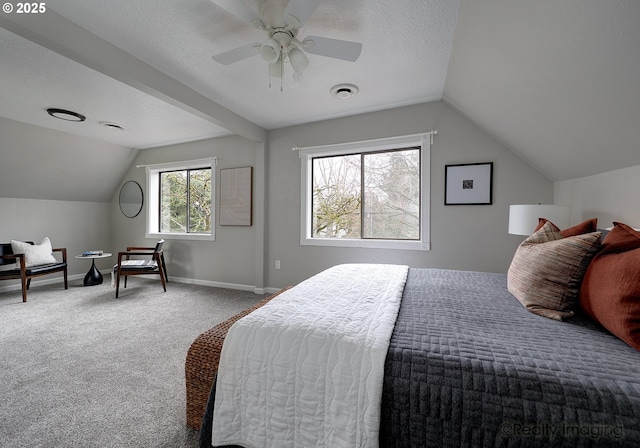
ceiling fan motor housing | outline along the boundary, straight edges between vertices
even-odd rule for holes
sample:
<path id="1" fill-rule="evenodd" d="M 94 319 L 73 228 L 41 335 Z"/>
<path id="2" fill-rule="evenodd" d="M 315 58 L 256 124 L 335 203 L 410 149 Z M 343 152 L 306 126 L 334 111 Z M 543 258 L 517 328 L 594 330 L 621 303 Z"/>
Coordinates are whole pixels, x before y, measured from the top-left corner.
<path id="1" fill-rule="evenodd" d="M 362 48 L 362 44 L 344 40 L 313 36 L 307 36 L 301 41 L 297 39 L 298 31 L 310 17 L 322 0 L 264 0 L 260 2 L 259 13 L 240 0 L 212 0 L 254 27 L 267 33 L 268 37 L 265 42 L 246 45 L 214 55 L 213 60 L 226 65 L 237 62 L 256 54 L 256 50 L 270 66 L 270 72 L 282 76 L 284 62 L 290 63 L 295 73 L 294 77 L 301 74 L 309 65 L 309 60 L 305 53 L 309 53 L 331 58 L 354 62 L 358 59 Z"/>

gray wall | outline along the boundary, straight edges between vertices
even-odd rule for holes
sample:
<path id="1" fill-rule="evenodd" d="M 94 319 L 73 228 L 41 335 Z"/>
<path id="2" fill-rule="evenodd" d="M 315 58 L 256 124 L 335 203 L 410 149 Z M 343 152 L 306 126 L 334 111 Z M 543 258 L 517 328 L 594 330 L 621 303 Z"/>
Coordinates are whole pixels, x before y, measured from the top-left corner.
<path id="1" fill-rule="evenodd" d="M 0 197 L 59 200 L 64 201 L 105 202 L 110 201 L 118 183 L 136 155 L 137 150 L 115 144 L 28 124 L 0 117 Z M 89 121 L 84 123 L 73 123 L 79 126 L 98 125 Z"/>
<path id="2" fill-rule="evenodd" d="M 256 242 L 261 219 L 255 219 L 252 227 L 220 226 L 216 215 L 216 241 L 166 240 L 165 245 L 169 276 L 182 281 L 217 286 L 229 286 L 249 289 L 260 288 L 261 272 L 256 272 L 256 257 L 263 258 Z M 216 185 L 219 189 L 219 169 L 254 165 L 254 180 L 254 210 L 263 208 L 258 202 L 260 190 L 255 187 L 256 179 L 260 182 L 262 167 L 255 167 L 260 161 L 256 154 L 256 143 L 243 138 L 234 136 L 207 140 L 152 149 L 141 150 L 133 165 L 126 174 L 120 185 L 129 180 L 134 180 L 142 186 L 146 199 L 150 193 L 146 189 L 146 174 L 144 168 L 136 168 L 137 165 L 144 165 L 193 160 L 217 156 L 218 160 Z M 114 246 L 123 250 L 128 246 L 154 246 L 155 240 L 145 239 L 147 211 L 146 202 L 141 213 L 136 218 L 127 218 L 121 212 L 118 205 L 118 193 L 116 193 L 111 204 L 113 235 Z"/>
<path id="3" fill-rule="evenodd" d="M 508 206 L 514 203 L 552 203 L 554 198 L 553 184 L 447 104 L 440 101 L 269 131 L 267 146 L 238 137 L 227 137 L 139 151 L 134 161 L 132 150 L 116 147 L 102 147 L 95 142 L 40 128 L 34 141 L 27 135 L 36 127 L 19 124 L 9 130 L 11 144 L 0 143 L 3 158 L 23 137 L 30 142 L 29 156 L 46 162 L 55 158 L 46 154 L 46 149 L 64 156 L 55 163 L 66 164 L 79 163 L 75 171 L 94 166 L 93 157 L 105 165 L 105 171 L 96 170 L 96 183 L 109 170 L 109 151 L 131 168 L 110 171 L 119 180 L 111 182 L 108 202 L 93 202 L 21 199 L 15 188 L 9 196 L 0 189 L 0 208 L 9 211 L 0 223 L 0 239 L 39 239 L 48 235 L 55 245 L 64 245 L 69 249 L 71 273 L 81 275 L 88 270 L 87 262 L 72 257 L 88 249 L 101 249 L 116 252 L 130 245 L 152 245 L 155 241 L 145 239 L 146 208 L 137 218 L 125 218 L 120 211 L 117 201 L 120 186 L 127 180 L 136 180 L 146 192 L 145 170 L 134 166 L 219 156 L 218 168 L 254 165 L 254 226 L 247 227 L 217 226 L 215 242 L 167 240 L 169 276 L 196 283 L 254 289 L 258 292 L 297 283 L 331 265 L 346 262 L 375 262 L 402 263 L 414 266 L 505 272 L 521 238 L 507 234 Z M 431 251 L 412 251 L 299 246 L 300 183 L 300 161 L 292 146 L 309 146 L 419 133 L 433 129 L 439 131 L 431 150 Z M 444 206 L 444 166 L 451 163 L 494 162 L 494 204 L 490 206 Z M 89 180 L 63 179 L 78 191 L 92 184 Z M 2 165 L 3 171 L 22 168 L 20 158 L 11 156 L 12 165 Z M 56 184 L 38 185 L 44 198 Z M 100 260 L 99 268 L 109 269 L 114 259 Z M 281 270 L 274 270 L 274 260 L 281 260 Z M 95 148 L 100 148 L 100 157 L 94 155 Z"/>
<path id="4" fill-rule="evenodd" d="M 29 240 L 38 243 L 45 237 L 49 237 L 54 247 L 66 247 L 68 259 L 68 275 L 83 278 L 90 267 L 90 261 L 75 259 L 75 255 L 79 255 L 86 250 L 98 250 L 111 251 L 113 247 L 111 243 L 111 212 L 109 203 L 5 198 L 0 198 L 0 208 L 2 215 L 0 222 L 0 242 L 9 242 L 13 239 L 18 240 Z M 113 259 L 96 260 L 96 266 L 102 270 L 108 270 L 113 264 Z M 2 281 L 0 285 L 0 290 L 8 286 L 12 287 L 20 282 Z M 34 280 L 34 285 L 41 280 L 46 282 L 57 277 L 53 275 Z"/>
<path id="5" fill-rule="evenodd" d="M 597 217 L 600 228 L 611 226 L 613 221 L 618 221 L 640 229 L 640 209 L 638 195 L 640 188 L 640 166 L 634 166 L 577 179 L 556 182 L 554 186 L 556 204 L 572 205 L 572 222 L 576 223 L 588 218 Z"/>
<path id="6" fill-rule="evenodd" d="M 266 262 L 268 284 L 273 287 L 281 287 L 296 283 L 334 264 L 349 262 L 403 263 L 415 267 L 431 267 L 501 272 L 506 272 L 516 247 L 523 238 L 507 234 L 509 205 L 516 203 L 553 203 L 553 184 L 447 104 L 442 101 L 280 129 L 269 132 L 267 224 L 267 239 Z M 300 162 L 297 152 L 292 151 L 292 146 L 309 146 L 371 139 L 424 132 L 433 129 L 438 131 L 431 149 L 431 251 L 415 251 L 368 249 L 347 249 L 331 247 L 299 246 L 300 185 Z M 494 162 L 493 206 L 444 206 L 444 168 L 446 164 L 471 163 L 477 162 Z M 281 270 L 274 269 L 275 260 L 281 260 Z"/>

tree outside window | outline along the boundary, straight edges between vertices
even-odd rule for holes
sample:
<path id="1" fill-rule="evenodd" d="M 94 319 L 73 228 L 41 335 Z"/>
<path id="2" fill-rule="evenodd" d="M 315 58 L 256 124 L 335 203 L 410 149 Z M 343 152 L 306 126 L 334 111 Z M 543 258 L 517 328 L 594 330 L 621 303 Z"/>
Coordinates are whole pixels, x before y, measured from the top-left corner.
<path id="1" fill-rule="evenodd" d="M 160 205 L 159 209 L 160 217 L 159 221 L 161 233 L 209 233 L 211 229 L 212 210 L 211 205 L 211 168 L 202 168 L 160 172 Z"/>
<path id="2" fill-rule="evenodd" d="M 312 238 L 369 239 L 418 240 L 420 236 L 420 148 L 413 147 L 385 151 L 318 157 L 312 159 Z"/>

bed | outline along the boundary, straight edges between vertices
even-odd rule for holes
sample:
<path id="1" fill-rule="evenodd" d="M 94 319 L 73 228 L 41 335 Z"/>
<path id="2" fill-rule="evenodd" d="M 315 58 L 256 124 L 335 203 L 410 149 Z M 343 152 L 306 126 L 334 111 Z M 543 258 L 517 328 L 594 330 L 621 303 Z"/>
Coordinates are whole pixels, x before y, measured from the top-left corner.
<path id="1" fill-rule="evenodd" d="M 638 446 L 640 439 L 640 352 L 578 309 L 572 318 L 561 321 L 534 314 L 509 292 L 507 274 L 435 269 L 410 268 L 403 287 L 396 321 L 391 333 L 383 368 L 384 372 L 381 395 L 378 441 L 363 446 L 398 447 L 485 447 L 492 446 L 517 447 L 540 446 L 575 447 L 598 446 Z M 215 411 L 217 381 L 213 381 L 200 435 L 201 447 L 211 447 L 212 417 Z M 594 282 L 599 273 L 587 272 L 584 278 Z M 269 302 L 272 307 L 285 298 L 281 295 Z"/>

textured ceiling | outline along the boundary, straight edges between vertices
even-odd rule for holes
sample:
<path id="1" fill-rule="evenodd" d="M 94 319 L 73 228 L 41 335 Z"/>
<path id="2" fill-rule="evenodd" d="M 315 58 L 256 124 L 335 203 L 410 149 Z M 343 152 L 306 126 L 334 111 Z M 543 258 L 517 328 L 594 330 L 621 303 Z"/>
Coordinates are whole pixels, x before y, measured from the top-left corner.
<path id="1" fill-rule="evenodd" d="M 257 141 L 264 138 L 265 130 L 359 113 L 442 99 L 456 108 L 551 179 L 562 180 L 640 164 L 640 87 L 640 2 L 633 0 L 461 0 L 323 0 L 300 32 L 299 37 L 311 35 L 362 42 L 362 54 L 355 64 L 312 54 L 303 84 L 292 83 L 290 66 L 286 70 L 283 93 L 276 79 L 270 89 L 266 64 L 257 55 L 227 67 L 212 60 L 212 55 L 246 44 L 265 40 L 265 35 L 209 0 L 53 0 L 46 2 L 47 12 L 41 15 L 0 14 L 0 116 L 135 148 L 146 148 L 234 133 Z M 44 111 L 48 107 L 70 108 L 87 116 L 87 122 L 80 124 L 51 119 Z M 333 99 L 328 90 L 337 83 L 356 83 L 361 93 L 348 100 Z M 127 131 L 115 131 L 98 125 L 103 120 L 123 124 Z M 247 6 L 257 10 L 259 0 L 245 0 Z"/>
<path id="2" fill-rule="evenodd" d="M 364 43 L 361 57 L 354 63 L 311 54 L 303 84 L 293 83 L 291 67 L 286 67 L 282 93 L 277 78 L 270 89 L 267 65 L 258 55 L 232 65 L 224 66 L 212 60 L 211 56 L 238 46 L 266 40 L 265 33 L 252 27 L 209 0 L 56 0 L 47 3 L 46 20 L 6 15 L 0 19 L 0 24 L 19 36 L 3 31 L 0 58 L 12 61 L 6 77 L 13 80 L 1 94 L 15 97 L 13 104 L 23 101 L 22 107 L 0 108 L 0 114 L 13 119 L 56 128 L 60 126 L 39 111 L 51 106 L 74 108 L 95 120 L 111 120 L 127 126 L 128 131 L 112 137 L 94 126 L 85 131 L 95 137 L 138 148 L 196 139 L 224 133 L 217 125 L 227 126 L 212 110 L 230 111 L 265 130 L 352 114 L 441 99 L 453 40 L 459 5 L 458 1 L 411 0 L 402 2 L 402 8 L 393 2 L 378 0 L 323 0 L 297 37 L 313 35 Z M 101 52 L 79 42 L 88 42 L 86 31 L 133 57 L 146 70 L 155 69 L 201 95 L 200 102 L 210 101 L 209 108 L 196 106 L 200 114 L 191 120 L 179 108 L 192 112 L 190 100 L 176 95 L 164 86 L 150 86 L 142 76 L 130 83 L 131 73 L 112 73 L 116 64 L 122 67 L 130 65 L 130 59 L 120 55 L 111 59 L 110 67 L 101 68 Z M 330 96 L 331 87 L 339 83 L 352 83 L 360 87 L 360 94 L 347 101 Z M 229 131 L 258 139 L 259 133 L 244 130 L 242 123 Z M 167 97 L 174 99 L 172 104 L 160 104 Z M 55 18 L 58 29 L 47 30 L 51 25 Z M 258 10 L 257 2 L 247 4 Z M 69 124 L 63 124 L 63 130 L 70 130 Z M 131 90 L 143 87 L 143 93 Z M 28 83 L 16 82 L 27 77 Z"/>
<path id="3" fill-rule="evenodd" d="M 0 39 L 2 43 L 0 71 L 0 107 L 1 115 L 11 119 L 109 141 L 127 146 L 139 148 L 200 139 L 230 133 L 224 129 L 194 115 L 78 63 L 61 56 L 38 45 L 0 28 Z M 50 107 L 78 111 L 88 118 L 83 124 L 53 119 L 44 111 Z M 100 125 L 101 121 L 123 124 L 127 129 L 122 131 Z"/>
<path id="4" fill-rule="evenodd" d="M 552 180 L 570 179 L 640 164 L 640 3 L 636 0 L 535 0 L 470 0 L 463 2 L 445 87 L 444 98 Z"/>

